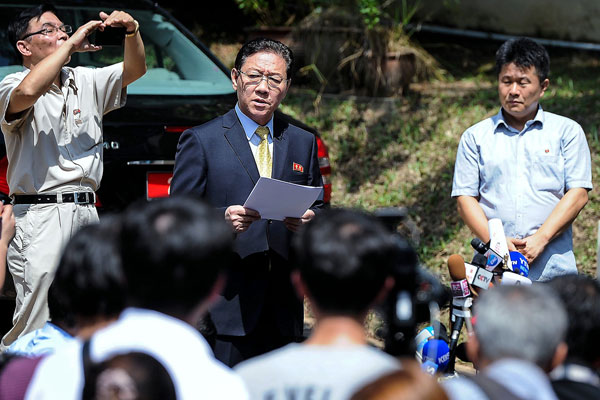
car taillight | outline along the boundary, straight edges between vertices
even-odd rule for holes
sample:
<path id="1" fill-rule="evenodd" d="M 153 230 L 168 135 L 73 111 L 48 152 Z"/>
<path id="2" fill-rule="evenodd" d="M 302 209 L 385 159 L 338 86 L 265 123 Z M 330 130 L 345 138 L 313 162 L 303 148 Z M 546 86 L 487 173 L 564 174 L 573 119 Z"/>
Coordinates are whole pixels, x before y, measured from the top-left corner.
<path id="1" fill-rule="evenodd" d="M 167 133 L 181 133 L 186 130 L 192 127 L 190 126 L 165 126 L 164 128 L 164 132 Z"/>
<path id="2" fill-rule="evenodd" d="M 97 193 L 96 194 L 96 198 L 95 207 L 99 208 L 103 207 L 103 205 Z"/>
<path id="3" fill-rule="evenodd" d="M 319 165 L 323 180 L 324 188 L 324 202 L 328 204 L 331 200 L 332 189 L 331 176 L 331 167 L 329 159 L 328 151 L 327 147 L 320 137 L 316 136 L 317 143 L 318 149 L 318 157 Z"/>

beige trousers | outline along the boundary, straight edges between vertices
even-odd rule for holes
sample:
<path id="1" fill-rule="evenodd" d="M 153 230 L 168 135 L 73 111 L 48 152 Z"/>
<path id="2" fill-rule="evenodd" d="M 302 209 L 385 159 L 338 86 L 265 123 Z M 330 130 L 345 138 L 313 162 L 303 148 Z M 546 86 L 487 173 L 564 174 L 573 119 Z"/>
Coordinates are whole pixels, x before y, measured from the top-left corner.
<path id="1" fill-rule="evenodd" d="M 16 234 L 8 250 L 7 256 L 8 268 L 13 278 L 16 292 L 16 306 L 13 318 L 13 327 L 2 339 L 0 346 L 1 352 L 19 337 L 27 333 L 42 327 L 49 318 L 47 299 L 48 289 L 51 283 L 63 249 L 71 237 L 83 226 L 98 221 L 98 215 L 94 205 L 77 205 L 73 203 L 66 203 L 54 204 L 21 204 L 13 206 L 16 220 Z"/>

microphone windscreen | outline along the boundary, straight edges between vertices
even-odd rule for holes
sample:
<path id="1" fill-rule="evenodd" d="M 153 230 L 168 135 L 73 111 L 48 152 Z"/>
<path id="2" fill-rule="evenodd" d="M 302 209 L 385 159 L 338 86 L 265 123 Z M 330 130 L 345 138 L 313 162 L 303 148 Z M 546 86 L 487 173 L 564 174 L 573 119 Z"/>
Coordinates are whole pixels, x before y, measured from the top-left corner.
<path id="1" fill-rule="evenodd" d="M 466 272 L 464 260 L 460 255 L 454 254 L 449 257 L 447 262 L 448 264 L 449 275 L 453 281 L 458 281 L 466 279 Z"/>
<path id="2" fill-rule="evenodd" d="M 449 362 L 450 354 L 449 356 L 450 351 L 448 345 L 445 341 L 437 339 L 432 339 L 425 343 L 422 353 L 423 357 L 423 361 L 431 361 L 438 365 L 438 371 L 444 371 L 447 367 Z"/>
<path id="3" fill-rule="evenodd" d="M 485 254 L 488 249 L 486 245 L 482 240 L 478 238 L 474 238 L 471 242 L 471 245 L 475 251 L 476 250 L 479 254 Z"/>
<path id="4" fill-rule="evenodd" d="M 529 273 L 529 265 L 527 259 L 520 252 L 514 251 L 510 251 L 510 256 L 512 263 L 512 271 L 524 277 L 528 277 Z"/>

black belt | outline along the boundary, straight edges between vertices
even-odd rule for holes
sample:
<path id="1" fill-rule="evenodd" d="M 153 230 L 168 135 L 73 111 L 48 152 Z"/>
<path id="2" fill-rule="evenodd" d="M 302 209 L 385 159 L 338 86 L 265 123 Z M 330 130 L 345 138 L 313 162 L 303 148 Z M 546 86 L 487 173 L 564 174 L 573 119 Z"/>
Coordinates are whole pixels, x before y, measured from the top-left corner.
<path id="1" fill-rule="evenodd" d="M 14 195 L 14 204 L 38 204 L 59 203 L 58 198 L 61 194 L 38 194 L 36 195 Z M 62 203 L 89 204 L 95 204 L 95 193 L 91 192 L 72 192 L 70 193 L 62 193 Z"/>

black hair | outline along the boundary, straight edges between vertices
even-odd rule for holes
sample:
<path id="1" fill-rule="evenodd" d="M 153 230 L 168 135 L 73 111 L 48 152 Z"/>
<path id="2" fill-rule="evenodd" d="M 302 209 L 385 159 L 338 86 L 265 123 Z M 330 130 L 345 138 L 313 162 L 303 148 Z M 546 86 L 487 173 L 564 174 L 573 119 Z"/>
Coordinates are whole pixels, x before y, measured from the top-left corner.
<path id="1" fill-rule="evenodd" d="M 292 72 L 294 60 L 293 53 L 289 47 L 278 41 L 271 39 L 261 37 L 252 40 L 244 44 L 237 54 L 234 66 L 236 70 L 240 71 L 247 59 L 249 57 L 258 52 L 272 52 L 282 57 L 286 64 L 286 75 L 289 80 L 292 76 Z"/>
<path id="2" fill-rule="evenodd" d="M 567 360 L 578 361 L 590 364 L 594 364 L 600 361 L 600 306 L 600 283 L 591 277 L 583 275 L 568 275 L 555 278 L 548 283 L 556 291 L 566 307 L 568 318 L 568 327 L 566 341 L 568 348 Z"/>
<path id="3" fill-rule="evenodd" d="M 29 22 L 35 18 L 39 19 L 45 12 L 51 12 L 57 15 L 56 7 L 49 3 L 42 3 L 40 5 L 22 10 L 11 20 L 8 26 L 8 32 L 7 36 L 11 47 L 19 59 L 23 59 L 21 53 L 17 50 L 16 43 L 26 34 L 29 27 Z"/>
<path id="4" fill-rule="evenodd" d="M 94 319 L 98 317 L 116 317 L 123 310 L 125 303 L 126 280 L 122 268 L 118 242 L 119 224 L 118 218 L 105 216 L 100 223 L 86 226 L 80 229 L 70 240 L 64 250 L 60 260 L 52 283 L 48 292 L 48 304 L 52 321 L 69 328 L 86 319 Z"/>
<path id="5" fill-rule="evenodd" d="M 233 262 L 233 232 L 226 224 L 222 215 L 205 203 L 198 200 L 183 196 L 179 197 L 158 199 L 149 203 L 145 202 L 135 203 L 129 207 L 123 217 L 122 240 L 122 253 L 124 268 L 128 283 L 130 300 L 132 305 L 155 310 L 179 317 L 184 317 L 196 306 L 209 296 L 219 275 Z"/>
<path id="6" fill-rule="evenodd" d="M 513 63 L 520 68 L 524 68 L 535 67 L 536 73 L 541 84 L 544 80 L 548 78 L 550 66 L 550 59 L 547 51 L 544 46 L 533 40 L 528 38 L 512 38 L 503 43 L 496 53 L 496 75 L 498 76 L 505 65 Z"/>
<path id="7" fill-rule="evenodd" d="M 333 209 L 320 212 L 294 239 L 294 259 L 312 300 L 322 312 L 335 315 L 359 316 L 369 308 L 382 288 L 387 277 L 391 275 L 392 269 L 396 264 L 400 249 L 394 235 L 390 232 L 375 218 L 362 212 L 343 209 Z"/>

